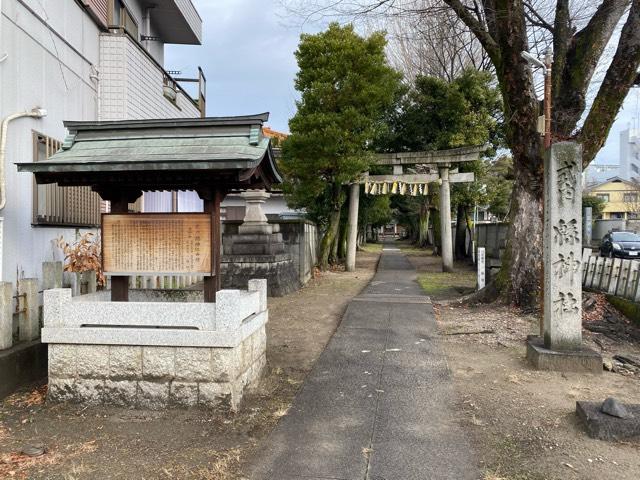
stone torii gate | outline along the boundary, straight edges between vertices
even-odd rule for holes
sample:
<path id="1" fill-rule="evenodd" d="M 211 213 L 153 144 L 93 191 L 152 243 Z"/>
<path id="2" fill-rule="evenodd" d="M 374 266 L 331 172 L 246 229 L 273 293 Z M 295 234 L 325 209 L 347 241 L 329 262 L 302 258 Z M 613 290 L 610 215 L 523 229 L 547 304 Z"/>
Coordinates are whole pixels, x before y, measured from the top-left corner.
<path id="1" fill-rule="evenodd" d="M 389 175 L 371 175 L 365 174 L 358 183 L 351 184 L 349 200 L 349 229 L 346 267 L 348 271 L 354 271 L 357 245 L 358 217 L 360 184 L 368 182 L 389 183 L 397 182 L 412 185 L 426 184 L 437 181 L 440 185 L 440 219 L 441 229 L 442 263 L 443 271 L 448 272 L 453 271 L 453 257 L 451 223 L 450 188 L 450 183 L 474 182 L 474 173 L 450 173 L 451 164 L 467 162 L 478 160 L 486 147 L 474 146 L 439 151 L 401 152 L 381 154 L 376 155 L 376 164 L 393 166 L 393 173 Z M 404 174 L 404 165 L 424 165 L 437 169 L 438 173 L 418 174 Z"/>

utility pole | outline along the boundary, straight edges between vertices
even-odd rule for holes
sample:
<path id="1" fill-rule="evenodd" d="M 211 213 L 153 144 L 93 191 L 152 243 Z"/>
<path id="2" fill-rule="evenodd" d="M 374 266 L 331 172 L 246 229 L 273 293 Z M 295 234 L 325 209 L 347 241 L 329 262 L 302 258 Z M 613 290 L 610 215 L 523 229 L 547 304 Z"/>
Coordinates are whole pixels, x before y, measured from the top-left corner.
<path id="1" fill-rule="evenodd" d="M 551 50 L 548 46 L 544 53 L 544 109 L 545 123 L 544 144 L 546 150 L 551 146 L 551 115 L 552 93 L 552 67 L 553 59 Z"/>
<path id="2" fill-rule="evenodd" d="M 531 65 L 535 67 L 542 68 L 544 76 L 544 145 L 547 150 L 551 144 L 551 114 L 552 92 L 552 67 L 553 59 L 551 50 L 548 46 L 544 53 L 544 61 L 541 60 L 525 51 L 521 52 L 521 56 Z"/>

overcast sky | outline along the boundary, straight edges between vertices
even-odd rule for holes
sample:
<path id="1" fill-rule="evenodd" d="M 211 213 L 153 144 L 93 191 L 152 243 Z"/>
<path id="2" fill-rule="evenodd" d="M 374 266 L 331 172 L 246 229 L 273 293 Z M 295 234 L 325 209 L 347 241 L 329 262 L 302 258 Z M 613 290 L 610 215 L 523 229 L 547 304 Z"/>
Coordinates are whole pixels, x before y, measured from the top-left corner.
<path id="1" fill-rule="evenodd" d="M 182 70 L 182 76 L 195 76 L 198 64 L 202 67 L 207 78 L 207 115 L 214 116 L 252 114 L 267 111 L 271 113 L 269 125 L 279 131 L 288 131 L 288 120 L 295 112 L 296 93 L 292 85 L 297 68 L 293 54 L 298 44 L 301 28 L 285 16 L 277 0 L 192 0 L 203 20 L 203 46 L 187 46 L 171 45 L 166 47 L 165 66 L 168 70 Z M 619 132 L 635 121 L 637 125 L 640 112 L 637 108 L 640 89 L 634 89 L 630 94 L 612 129 L 609 139 L 597 158 L 598 163 L 618 163 Z M 308 32 L 318 31 L 318 25 L 309 25 L 304 29 Z"/>

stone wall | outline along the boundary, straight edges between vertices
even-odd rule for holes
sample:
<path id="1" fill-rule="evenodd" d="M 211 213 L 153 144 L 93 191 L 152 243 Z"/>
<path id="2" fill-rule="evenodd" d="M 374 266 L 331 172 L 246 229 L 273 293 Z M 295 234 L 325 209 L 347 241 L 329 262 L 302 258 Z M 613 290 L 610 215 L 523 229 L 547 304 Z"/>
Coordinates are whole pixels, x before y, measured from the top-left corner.
<path id="1" fill-rule="evenodd" d="M 290 292 L 305 284 L 312 276 L 314 267 L 317 263 L 319 242 L 317 228 L 314 223 L 303 219 L 284 219 L 271 215 L 267 215 L 270 225 L 277 226 L 282 238 L 284 245 L 284 253 L 290 256 L 294 272 L 297 276 L 298 282 Z M 223 225 L 224 235 L 238 234 L 238 228 L 242 221 L 225 221 Z M 263 275 L 260 275 L 258 272 L 250 278 L 267 278 Z M 235 284 L 233 280 L 227 280 L 230 287 Z M 224 264 L 223 268 L 228 268 Z M 225 279 L 223 275 L 223 283 Z"/>
<path id="2" fill-rule="evenodd" d="M 290 256 L 286 254 L 266 256 L 239 255 L 223 256 L 221 264 L 221 279 L 223 288 L 239 288 L 246 284 L 248 279 L 257 277 L 267 279 L 268 289 L 268 295 L 274 297 L 283 296 L 299 289 L 302 285 L 298 277 L 298 271 Z"/>
<path id="3" fill-rule="evenodd" d="M 156 409 L 168 407 L 211 407 L 223 404 L 237 410 L 244 389 L 253 385 L 258 381 L 266 364 L 266 331 L 264 325 L 233 348 L 210 348 L 98 345 L 49 344 L 49 400 L 95 405 L 113 405 L 149 409 Z"/>

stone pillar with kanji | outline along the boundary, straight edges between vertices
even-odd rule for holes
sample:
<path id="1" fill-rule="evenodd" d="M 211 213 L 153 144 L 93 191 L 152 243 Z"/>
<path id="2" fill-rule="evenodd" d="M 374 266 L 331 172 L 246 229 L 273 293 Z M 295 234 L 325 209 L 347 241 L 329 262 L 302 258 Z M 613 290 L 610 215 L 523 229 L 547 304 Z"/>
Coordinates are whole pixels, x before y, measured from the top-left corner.
<path id="1" fill-rule="evenodd" d="M 581 185 L 582 157 L 581 146 L 572 142 L 560 142 L 552 146 L 545 158 L 544 185 L 545 202 L 544 219 L 544 312 L 543 335 L 545 347 L 554 350 L 578 350 L 582 345 L 582 213 L 582 190 Z"/>
<path id="2" fill-rule="evenodd" d="M 602 358 L 600 354 L 582 344 L 582 190 L 581 186 L 582 150 L 580 145 L 572 142 L 560 142 L 552 145 L 546 152 L 544 167 L 544 229 L 543 236 L 544 258 L 544 304 L 541 336 L 529 336 L 527 340 L 527 357 L 536 369 L 546 370 L 602 373 Z"/>

